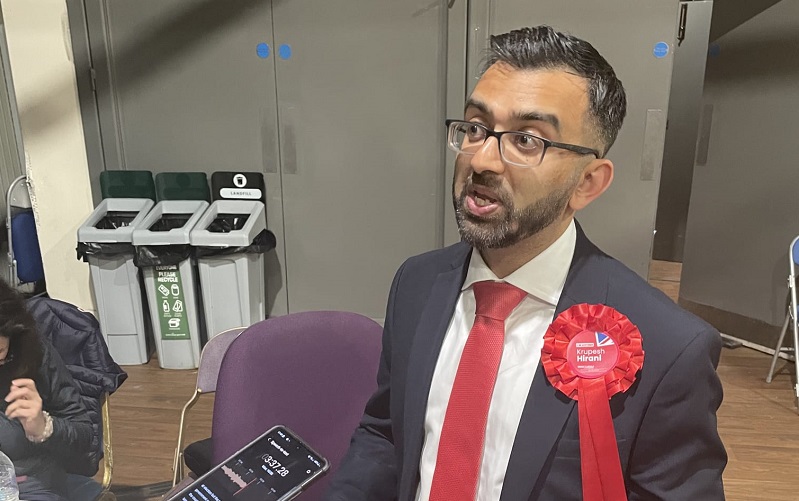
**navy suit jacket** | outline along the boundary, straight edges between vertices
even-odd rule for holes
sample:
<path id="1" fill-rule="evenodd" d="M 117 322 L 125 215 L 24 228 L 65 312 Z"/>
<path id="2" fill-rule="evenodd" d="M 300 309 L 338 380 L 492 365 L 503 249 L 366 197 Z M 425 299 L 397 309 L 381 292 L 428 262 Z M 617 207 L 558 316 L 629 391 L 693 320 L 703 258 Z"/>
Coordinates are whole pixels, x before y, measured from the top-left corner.
<path id="1" fill-rule="evenodd" d="M 722 388 L 716 372 L 721 346 L 720 336 L 713 327 L 675 305 L 672 300 L 643 281 L 639 276 L 594 246 L 578 226 L 575 254 L 555 314 L 580 303 L 609 305 L 629 317 L 641 332 L 646 359 L 634 385 L 626 393 L 614 395 L 610 403 L 629 500 L 709 501 L 724 500 L 722 473 L 728 459 L 717 431 L 716 412 L 722 401 Z M 395 276 L 388 301 L 377 390 L 368 403 L 349 450 L 325 498 L 329 501 L 412 501 L 417 493 L 427 399 L 439 352 L 468 269 L 471 247 L 462 243 L 407 259 Z M 576 404 L 551 386 L 539 364 L 526 402 L 509 461 L 500 501 L 582 500 L 578 422 Z"/>

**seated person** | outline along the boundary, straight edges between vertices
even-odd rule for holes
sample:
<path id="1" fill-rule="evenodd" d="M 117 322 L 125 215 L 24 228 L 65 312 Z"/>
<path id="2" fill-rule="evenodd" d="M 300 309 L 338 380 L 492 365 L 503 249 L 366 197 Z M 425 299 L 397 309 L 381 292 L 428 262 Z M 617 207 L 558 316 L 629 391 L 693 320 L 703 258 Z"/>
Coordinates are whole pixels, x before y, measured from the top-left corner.
<path id="1" fill-rule="evenodd" d="M 24 300 L 7 284 L 0 280 L 0 399 L 0 408 L 5 411 L 0 414 L 0 449 L 14 462 L 20 493 L 20 499 L 27 501 L 66 501 L 66 466 L 91 451 L 92 426 L 80 401 L 78 389 L 59 356 L 49 343 L 39 336 L 33 319 L 25 307 Z"/>
<path id="2" fill-rule="evenodd" d="M 604 194 L 614 178 L 614 164 L 606 156 L 626 116 L 626 92 L 612 67 L 588 42 L 543 25 L 491 36 L 487 64 L 467 101 L 462 119 L 448 121 L 447 146 L 456 153 L 453 188 L 456 220 L 463 242 L 408 259 L 397 273 L 389 295 L 377 391 L 368 404 L 347 456 L 332 481 L 327 501 L 406 501 L 583 500 L 585 490 L 602 491 L 593 499 L 641 501 L 724 500 L 722 474 L 728 459 L 717 429 L 716 413 L 722 401 L 722 386 L 715 370 L 721 353 L 721 337 L 713 327 L 675 305 L 673 301 L 591 243 L 575 220 L 576 214 Z M 575 326 L 602 318 L 618 336 L 623 328 L 638 329 L 646 361 L 640 371 L 629 363 L 634 350 L 629 349 L 615 377 L 636 378 L 630 391 L 599 396 L 597 406 L 567 397 L 559 372 L 541 353 L 558 343 L 565 352 L 564 333 L 555 340 L 554 330 L 569 322 L 570 315 L 580 316 Z M 581 448 L 588 408 L 598 409 L 607 395 L 613 434 L 600 430 L 607 445 L 595 460 Z M 582 327 L 597 343 L 575 343 L 575 347 L 614 345 L 612 336 Z"/>

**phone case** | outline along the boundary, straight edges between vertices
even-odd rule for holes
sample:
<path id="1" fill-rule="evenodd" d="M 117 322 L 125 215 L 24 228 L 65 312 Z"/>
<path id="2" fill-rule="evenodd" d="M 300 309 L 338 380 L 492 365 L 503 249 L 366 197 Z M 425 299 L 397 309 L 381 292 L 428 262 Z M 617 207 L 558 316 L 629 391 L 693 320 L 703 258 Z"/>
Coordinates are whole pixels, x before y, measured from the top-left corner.
<path id="1" fill-rule="evenodd" d="M 321 460 L 323 466 L 319 470 L 282 496 L 276 501 L 289 501 L 296 498 L 300 494 L 311 484 L 327 472 L 329 468 L 329 461 L 314 449 L 297 434 L 287 427 L 282 425 L 278 425 L 271 428 L 257 437 L 193 482 L 188 486 L 167 500 L 170 501 L 176 500 L 190 492 L 200 483 L 223 466 L 234 459 L 244 451 L 265 437 L 277 430 L 283 430 L 295 440 L 314 455 Z"/>

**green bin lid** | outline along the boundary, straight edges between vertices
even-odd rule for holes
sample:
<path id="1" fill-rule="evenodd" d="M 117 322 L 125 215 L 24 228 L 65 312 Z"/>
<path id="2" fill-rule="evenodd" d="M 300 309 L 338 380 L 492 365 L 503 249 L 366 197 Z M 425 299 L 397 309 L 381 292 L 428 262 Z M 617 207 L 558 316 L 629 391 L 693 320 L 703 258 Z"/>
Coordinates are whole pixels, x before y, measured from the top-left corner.
<path id="1" fill-rule="evenodd" d="M 202 172 L 166 172 L 155 175 L 155 182 L 157 201 L 170 200 L 202 200 L 210 202 L 211 196 L 206 174 Z"/>
<path id="2" fill-rule="evenodd" d="M 125 170 L 113 171 L 104 171 L 100 173 L 100 178 L 101 194 L 103 199 L 114 198 L 131 198 L 156 200 L 156 190 L 151 171 Z"/>

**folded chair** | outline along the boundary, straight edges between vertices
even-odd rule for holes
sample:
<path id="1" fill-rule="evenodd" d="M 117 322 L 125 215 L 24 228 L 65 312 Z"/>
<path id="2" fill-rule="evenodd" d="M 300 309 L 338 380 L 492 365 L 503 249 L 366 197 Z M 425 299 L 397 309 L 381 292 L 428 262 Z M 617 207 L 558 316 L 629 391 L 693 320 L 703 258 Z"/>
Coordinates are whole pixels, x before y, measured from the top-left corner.
<path id="1" fill-rule="evenodd" d="M 6 220 L 8 244 L 8 260 L 9 266 L 8 283 L 17 289 L 26 284 L 35 284 L 44 280 L 44 272 L 34 215 L 28 189 L 26 176 L 20 176 L 12 182 L 9 187 L 6 199 Z"/>
<path id="2" fill-rule="evenodd" d="M 799 323 L 797 320 L 797 313 L 799 313 L 799 304 L 797 301 L 796 278 L 796 266 L 799 261 L 799 235 L 791 243 L 789 247 L 789 273 L 788 277 L 789 303 L 787 314 L 776 346 L 769 371 L 766 379 L 767 383 L 771 382 L 773 378 L 778 358 L 781 353 L 788 352 L 792 352 L 796 373 L 796 378 L 794 386 L 795 395 L 799 406 Z M 783 346 L 784 340 L 790 324 L 793 335 L 793 347 L 785 348 Z"/>

